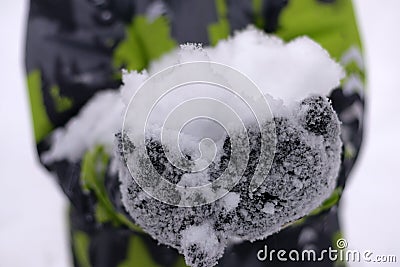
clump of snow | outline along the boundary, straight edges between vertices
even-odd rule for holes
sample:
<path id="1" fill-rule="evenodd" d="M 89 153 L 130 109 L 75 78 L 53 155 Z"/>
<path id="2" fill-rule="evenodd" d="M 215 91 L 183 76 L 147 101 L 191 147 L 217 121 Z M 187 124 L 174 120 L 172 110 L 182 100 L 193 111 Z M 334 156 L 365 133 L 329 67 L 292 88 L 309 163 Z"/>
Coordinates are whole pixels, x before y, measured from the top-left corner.
<path id="1" fill-rule="evenodd" d="M 164 56 L 159 60 L 153 62 L 147 70 L 139 76 L 135 71 L 131 74 L 127 73 L 123 76 L 124 86 L 122 87 L 123 97 L 125 104 L 139 89 L 138 83 L 151 76 L 173 65 L 196 61 L 207 61 L 221 63 L 236 69 L 251 79 L 267 98 L 272 98 L 282 102 L 276 104 L 276 108 L 270 107 L 277 115 L 281 111 L 280 106 L 289 105 L 294 101 L 300 101 L 306 97 L 314 95 L 328 96 L 331 90 L 339 85 L 345 74 L 341 66 L 329 57 L 328 53 L 318 44 L 306 37 L 300 37 L 288 43 L 284 43 L 280 38 L 269 36 L 250 26 L 245 30 L 237 33 L 227 40 L 220 41 L 216 47 L 203 47 L 198 44 L 186 44 Z M 153 124 L 152 128 L 161 128 L 165 119 L 165 115 L 169 113 L 180 104 L 193 97 L 208 97 L 221 101 L 230 106 L 234 106 L 236 111 L 245 122 L 254 120 L 250 109 L 237 97 L 226 90 L 203 84 L 192 84 L 174 90 L 165 95 L 160 103 L 156 104 L 147 124 Z M 220 141 L 224 137 L 217 128 L 211 125 L 202 124 L 197 127 L 186 127 L 182 132 L 195 137 L 203 137 L 207 135 L 218 136 Z M 127 128 L 130 121 L 135 119 L 135 114 L 127 114 Z M 149 101 L 154 98 L 156 92 L 147 92 Z M 144 103 L 144 107 L 155 103 Z M 213 139 L 218 142 L 218 137 Z"/>
<path id="2" fill-rule="evenodd" d="M 238 32 L 229 39 L 220 41 L 215 47 L 207 47 L 203 49 L 198 45 L 194 44 L 185 45 L 152 64 L 149 69 L 149 75 L 153 74 L 175 64 L 193 61 L 212 61 L 224 64 L 236 69 L 248 76 L 264 93 L 287 102 L 294 100 L 299 101 L 308 96 L 315 95 L 328 96 L 331 90 L 339 85 L 345 74 L 343 68 L 330 57 L 327 51 L 318 44 L 307 37 L 300 37 L 286 43 L 274 36 L 268 35 L 252 27 L 248 27 L 245 31 Z"/>
<path id="3" fill-rule="evenodd" d="M 228 212 L 238 207 L 240 200 L 240 194 L 234 193 L 235 192 L 230 192 L 224 196 L 221 200 L 220 203 L 223 208 Z"/>
<path id="4" fill-rule="evenodd" d="M 268 214 L 274 214 L 275 210 L 275 204 L 271 202 L 266 202 L 263 209 L 260 211 L 262 211 Z"/>
<path id="5" fill-rule="evenodd" d="M 144 73 L 124 72 L 120 98 L 115 91 L 100 93 L 89 102 L 76 118 L 54 134 L 52 147 L 42 158 L 48 162 L 65 159 L 76 161 L 95 144 L 102 144 L 111 152 L 114 146 L 120 156 L 117 165 L 121 185 L 122 201 L 133 221 L 161 243 L 174 247 L 185 256 L 186 263 L 192 266 L 214 266 L 223 254 L 224 249 L 230 239 L 241 240 L 251 240 L 262 239 L 280 230 L 282 226 L 306 215 L 321 204 L 333 192 L 340 164 L 341 143 L 339 121 L 326 96 L 337 86 L 344 75 L 342 68 L 316 43 L 305 37 L 286 43 L 275 37 L 266 35 L 251 27 L 212 48 L 202 48 L 198 45 L 185 45 L 155 62 Z M 260 150 L 260 132 L 249 130 L 250 158 L 245 174 L 229 193 L 212 203 L 193 207 L 181 207 L 169 205 L 151 197 L 138 186 L 127 167 L 129 157 L 146 157 L 136 151 L 134 142 L 120 133 L 114 143 L 114 135 L 121 131 L 123 110 L 143 82 L 153 74 L 171 65 L 192 61 L 213 61 L 234 67 L 254 81 L 268 100 L 275 118 L 264 122 L 260 130 L 269 141 L 276 134 L 276 147 L 275 156 L 270 171 L 256 191 L 250 192 L 249 187 Z M 235 106 L 238 99 L 223 90 L 201 85 L 192 85 L 176 92 L 162 101 L 149 118 L 150 129 L 146 135 L 147 152 L 157 172 L 172 183 L 187 186 L 203 185 L 216 179 L 225 169 L 230 158 L 229 140 L 238 136 L 226 136 L 214 125 L 202 123 L 184 128 L 182 149 L 189 158 L 197 158 L 196 150 L 192 148 L 193 143 L 211 133 L 218 149 L 212 166 L 198 173 L 182 170 L 169 162 L 163 145 L 156 137 L 166 114 L 178 104 L 189 98 L 207 95 Z M 157 187 L 157 180 L 150 175 L 147 168 L 140 165 L 130 166 L 138 176 L 143 176 L 148 186 Z M 182 196 L 172 188 L 166 191 L 159 192 L 178 202 Z M 276 133 L 268 131 L 271 123 L 275 124 Z M 247 113 L 246 108 L 238 106 L 240 113 Z M 250 129 L 253 124 L 245 114 Z M 128 114 L 133 120 L 136 114 Z M 262 168 L 267 163 L 259 162 Z"/>
<path id="6" fill-rule="evenodd" d="M 184 248 L 184 254 L 189 256 L 185 258 L 187 264 L 190 266 L 210 266 L 214 265 L 217 261 L 223 254 L 223 246 L 221 246 L 220 242 L 212 226 L 207 224 L 197 225 L 190 226 L 186 229 L 182 231 L 181 247 Z"/>
<path id="7" fill-rule="evenodd" d="M 125 106 L 129 104 L 129 100 L 132 94 L 131 88 L 138 88 L 148 77 L 146 71 L 140 73 L 133 71 L 130 76 L 127 71 L 123 71 L 123 81 L 125 86 L 119 90 L 105 90 L 98 93 L 84 106 L 77 116 L 71 119 L 64 128 L 60 128 L 54 131 L 51 137 L 51 148 L 43 154 L 41 159 L 46 163 L 50 163 L 66 159 L 72 162 L 77 162 L 81 159 L 85 152 L 96 145 L 102 145 L 111 156 L 114 152 L 115 138 L 115 134 L 120 131 L 122 124 Z"/>
<path id="8" fill-rule="evenodd" d="M 51 148 L 42 155 L 42 159 L 45 163 L 49 163 L 61 160 L 66 159 L 72 162 L 78 162 L 86 151 L 96 145 L 103 145 L 108 152 L 112 154 L 114 150 L 114 146 L 115 133 L 119 131 L 124 108 L 119 91 L 106 90 L 97 94 L 83 107 L 78 116 L 70 120 L 65 128 L 56 129 L 52 136 L 52 143 Z"/>

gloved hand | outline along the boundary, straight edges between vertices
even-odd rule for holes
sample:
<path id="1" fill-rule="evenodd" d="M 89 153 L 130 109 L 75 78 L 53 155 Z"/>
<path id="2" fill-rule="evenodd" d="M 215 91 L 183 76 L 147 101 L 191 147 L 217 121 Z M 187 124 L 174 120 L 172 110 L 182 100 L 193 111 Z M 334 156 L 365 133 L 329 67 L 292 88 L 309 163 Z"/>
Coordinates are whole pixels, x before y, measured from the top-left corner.
<path id="1" fill-rule="evenodd" d="M 158 186 L 146 166 L 130 166 L 130 172 L 127 167 L 129 157 L 145 157 L 135 150 L 135 144 L 130 141 L 127 135 L 119 135 L 118 141 L 121 155 L 119 176 L 122 184 L 121 189 L 124 204 L 133 220 L 146 232 L 161 243 L 174 247 L 185 256 L 186 263 L 191 266 L 214 266 L 223 254 L 225 248 L 230 241 L 263 239 L 279 230 L 286 225 L 306 215 L 319 206 L 333 191 L 340 164 L 341 147 L 339 121 L 329 102 L 325 97 L 313 96 L 305 99 L 289 107 L 280 107 L 280 114 L 274 118 L 276 137 L 276 151 L 271 168 L 260 186 L 253 193 L 248 189 L 257 164 L 264 168 L 263 162 L 258 162 L 260 149 L 260 132 L 249 131 L 250 151 L 249 163 L 243 176 L 235 186 L 223 197 L 212 203 L 191 207 L 181 207 L 167 204 L 148 195 L 136 182 L 131 175 L 143 176 L 149 186 Z M 165 155 L 164 147 L 159 140 L 149 138 L 146 143 L 149 156 L 158 173 L 175 185 L 184 180 L 184 184 L 190 184 L 189 179 L 198 179 L 199 175 L 188 176 L 185 172 L 171 165 Z M 216 164 L 202 173 L 204 181 L 214 181 L 227 167 L 227 163 L 230 159 L 230 139 L 238 137 L 225 138 L 223 149 Z M 180 194 L 172 189 L 163 194 L 171 194 L 179 200 Z M 274 132 L 263 132 L 268 139 Z M 262 126 L 261 131 L 267 128 Z M 192 197 L 203 197 L 196 195 Z"/>

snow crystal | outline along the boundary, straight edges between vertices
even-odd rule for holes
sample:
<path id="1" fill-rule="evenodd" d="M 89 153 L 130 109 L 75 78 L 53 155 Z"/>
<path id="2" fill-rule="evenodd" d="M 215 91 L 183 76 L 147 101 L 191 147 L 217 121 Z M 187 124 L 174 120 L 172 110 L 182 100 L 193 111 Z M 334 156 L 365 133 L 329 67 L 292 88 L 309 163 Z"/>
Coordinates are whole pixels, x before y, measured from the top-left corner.
<path id="1" fill-rule="evenodd" d="M 263 209 L 260 211 L 262 211 L 268 214 L 274 214 L 275 210 L 275 204 L 274 204 L 270 202 L 266 202 Z"/>
<path id="2" fill-rule="evenodd" d="M 236 208 L 238 205 L 240 201 L 240 194 L 230 192 L 222 198 L 221 199 L 220 203 L 223 208 L 228 212 Z"/>

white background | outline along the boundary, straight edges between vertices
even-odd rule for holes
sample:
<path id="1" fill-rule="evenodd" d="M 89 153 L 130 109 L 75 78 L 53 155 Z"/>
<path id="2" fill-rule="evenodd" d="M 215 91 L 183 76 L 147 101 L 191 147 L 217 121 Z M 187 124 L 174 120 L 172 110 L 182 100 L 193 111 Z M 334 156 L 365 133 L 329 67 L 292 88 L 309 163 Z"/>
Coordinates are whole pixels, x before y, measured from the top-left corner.
<path id="1" fill-rule="evenodd" d="M 38 267 L 56 266 L 61 267 L 71 266 L 65 221 L 66 200 L 53 180 L 37 163 L 31 128 L 31 123 L 23 69 L 23 55 L 27 1 L 17 0 L 1 0 L 0 5 L 0 166 L 0 266 L 9 267 L 25 266 Z M 358 263 L 351 266 L 396 266 L 400 264 L 400 226 L 399 222 L 400 184 L 399 166 L 400 136 L 399 102 L 400 90 L 400 0 L 356 0 L 355 4 L 364 43 L 368 72 L 367 132 L 361 157 L 345 191 L 342 214 L 345 236 L 351 249 L 370 250 L 377 255 L 397 255 L 398 264 L 384 264 Z"/>

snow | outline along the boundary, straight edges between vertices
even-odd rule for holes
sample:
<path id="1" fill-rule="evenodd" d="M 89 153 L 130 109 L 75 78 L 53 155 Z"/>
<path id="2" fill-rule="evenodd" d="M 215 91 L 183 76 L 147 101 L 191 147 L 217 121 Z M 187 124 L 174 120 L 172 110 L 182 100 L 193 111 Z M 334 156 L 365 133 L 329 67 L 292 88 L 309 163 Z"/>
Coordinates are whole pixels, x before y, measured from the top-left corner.
<path id="1" fill-rule="evenodd" d="M 339 83 L 340 79 L 344 77 L 344 73 L 340 65 L 331 60 L 327 52 L 319 45 L 307 37 L 300 37 L 286 44 L 276 37 L 265 38 L 259 31 L 252 30 L 239 33 L 230 40 L 224 42 L 220 42 L 215 49 L 209 49 L 210 58 L 214 60 L 228 65 L 239 70 L 250 77 L 261 89 L 264 93 L 285 101 L 290 100 L 300 100 L 311 94 L 327 96 L 332 88 L 336 87 Z"/>
<path id="2" fill-rule="evenodd" d="M 197 186 L 201 186 L 206 184 L 209 183 L 209 177 L 203 173 L 199 172 L 201 173 L 187 173 L 183 174 L 180 180 L 177 184 L 181 186 L 193 187 Z"/>
<path id="3" fill-rule="evenodd" d="M 327 96 L 332 88 L 336 87 L 344 75 L 343 69 L 329 57 L 328 53 L 317 44 L 307 37 L 300 37 L 286 44 L 277 37 L 269 36 L 249 26 L 246 30 L 237 33 L 229 40 L 221 42 L 214 48 L 203 48 L 198 45 L 188 44 L 163 57 L 160 61 L 154 62 L 147 72 L 137 73 L 136 71 L 123 73 L 124 86 L 121 87 L 122 102 L 126 105 L 130 103 L 131 97 L 139 95 L 141 83 L 157 72 L 173 64 L 191 61 L 211 61 L 225 64 L 236 69 L 254 81 L 263 94 L 283 101 L 287 106 L 294 100 L 298 101 L 310 95 L 320 95 Z M 54 161 L 64 159 L 74 162 L 78 161 L 87 150 L 98 144 L 104 145 L 110 155 L 113 151 L 114 135 L 120 130 L 122 123 L 123 105 L 116 91 L 105 91 L 98 94 L 89 101 L 82 111 L 63 128 L 56 131 L 52 137 L 52 148 L 42 156 L 43 161 L 48 163 Z M 252 119 L 251 112 L 245 104 L 237 105 L 238 98 L 229 91 L 201 84 L 193 84 L 169 94 L 158 103 L 152 111 L 148 123 L 152 125 L 150 131 L 154 132 L 158 129 L 163 128 L 165 114 L 172 112 L 176 105 L 194 97 L 198 97 L 198 92 L 209 98 L 217 99 L 228 106 L 235 108 L 236 114 L 241 114 L 242 120 L 247 126 Z M 205 124 L 201 124 L 190 129 L 186 127 L 182 132 L 192 136 L 203 138 L 206 133 L 220 138 L 220 142 L 226 136 L 220 134 L 220 129 Z M 207 107 L 209 114 L 218 114 L 221 118 L 218 122 L 230 120 L 228 114 L 218 105 L 214 108 L 208 100 Z M 153 99 L 158 99 L 157 90 L 146 91 L 145 97 L 139 104 L 145 106 L 153 105 Z M 135 129 L 139 128 L 134 124 L 129 123 L 138 121 L 138 112 L 129 110 L 125 122 L 125 127 Z M 274 114 L 281 113 L 282 102 L 272 106 Z M 182 149 L 186 149 L 185 142 L 181 142 Z M 198 110 L 191 101 L 192 109 Z M 174 112 L 171 117 L 177 118 Z M 213 71 L 210 65 L 210 72 Z M 189 112 L 186 108 L 185 113 Z"/>
<path id="4" fill-rule="evenodd" d="M 0 92 L 1 97 L 0 114 L 1 125 L 7 125 L 7 131 L 1 131 L 0 165 L 2 170 L 0 181 L 0 201 L 5 204 L 0 205 L 1 222 L 0 227 L 0 254 L 2 266 L 29 266 L 38 267 L 55 266 L 59 267 L 72 266 L 69 251 L 67 225 L 65 220 L 66 202 L 56 183 L 44 169 L 40 168 L 35 155 L 28 103 L 22 68 L 25 14 L 27 6 L 27 1 L 8 1 L 1 2 L 0 30 L 2 36 L 7 36 L 7 40 L 1 43 L 1 79 L 3 88 Z M 400 7 L 398 0 L 356 0 L 356 5 L 360 20 L 366 54 L 369 81 L 367 95 L 368 99 L 367 108 L 368 118 L 366 139 L 361 157 L 344 194 L 341 217 L 350 249 L 367 249 L 382 254 L 397 254 L 398 258 L 400 232 L 398 226 L 399 215 L 396 211 L 400 202 L 400 196 L 397 189 L 400 185 L 397 167 L 398 163 L 397 152 L 400 148 L 400 144 L 397 140 L 400 133 L 400 122 L 398 118 L 389 114 L 398 114 L 399 110 L 394 101 L 400 97 L 398 74 L 400 54 L 400 38 L 396 34 L 400 19 L 396 12 Z M 353 263 L 349 266 L 382 266 L 378 263 Z M 386 262 L 385 266 L 397 266 L 398 263 L 390 264 Z M 14 196 L 17 191 L 20 197 Z"/>
<path id="5" fill-rule="evenodd" d="M 1 59 L 0 70 L 0 79 L 2 87 L 0 91 L 0 122 L 1 126 L 0 137 L 0 247 L 0 266 L 21 267 L 25 266 L 40 267 L 65 267 L 72 266 L 72 260 L 69 253 L 68 234 L 66 219 L 66 200 L 58 185 L 47 171 L 40 167 L 36 154 L 27 92 L 23 67 L 23 42 L 25 38 L 25 18 L 28 1 L 7 1 L 0 2 L 0 33 L 4 38 L 0 45 L 0 55 Z"/>
<path id="6" fill-rule="evenodd" d="M 399 209 L 400 195 L 397 189 L 400 185 L 400 176 L 397 167 L 399 163 L 398 152 L 400 148 L 400 143 L 398 139 L 400 135 L 400 117 L 394 114 L 399 114 L 400 82 L 398 78 L 400 66 L 400 36 L 396 33 L 400 18 L 394 10 L 399 10 L 400 3 L 394 0 L 378 1 L 357 0 L 356 5 L 359 16 L 360 25 L 364 41 L 368 82 L 365 94 L 367 98 L 366 108 L 367 116 L 365 137 L 361 156 L 350 180 L 344 192 L 343 201 L 344 208 L 341 212 L 342 224 L 344 228 L 344 233 L 349 245 L 349 249 L 370 250 L 376 255 L 397 255 L 397 263 L 385 263 L 385 266 L 398 266 L 400 255 L 400 229 L 398 225 L 400 217 Z M 353 263 L 353 266 L 383 266 L 379 263 Z"/>
<path id="7" fill-rule="evenodd" d="M 234 193 L 235 192 L 230 192 L 224 196 L 221 200 L 220 203 L 223 208 L 228 212 L 229 212 L 238 207 L 240 200 L 240 194 Z"/>
<path id="8" fill-rule="evenodd" d="M 120 99 L 120 92 L 109 90 L 96 94 L 90 101 L 81 111 L 78 116 L 68 122 L 65 127 L 55 131 L 52 137 L 52 146 L 50 150 L 43 154 L 42 159 L 45 163 L 50 163 L 59 160 L 67 159 L 71 162 L 77 162 L 83 157 L 84 153 L 98 144 L 104 145 L 106 151 L 112 155 L 114 151 L 113 146 L 115 135 L 121 127 L 121 122 L 124 110 L 124 106 Z"/>
<path id="9" fill-rule="evenodd" d="M 190 266 L 213 266 L 218 259 L 218 258 L 222 256 L 223 251 L 219 243 L 220 243 L 214 231 L 210 225 L 206 224 L 204 224 L 197 226 L 190 226 L 182 232 L 181 247 L 185 248 L 184 254 L 190 257 L 185 258 L 186 264 Z M 209 260 L 205 262 L 201 259 L 203 255 L 209 255 Z"/>
<path id="10" fill-rule="evenodd" d="M 236 32 L 234 36 L 225 41 L 220 41 L 216 47 L 209 48 L 205 47 L 203 51 L 198 52 L 201 48 L 197 45 L 186 44 L 181 49 L 163 57 L 160 62 L 153 63 L 149 71 L 150 75 L 172 65 L 192 61 L 212 61 L 224 64 L 236 69 L 249 77 L 263 92 L 285 102 L 293 100 L 300 100 L 311 94 L 327 96 L 332 88 L 336 87 L 344 76 L 344 72 L 340 65 L 333 61 L 322 47 L 307 37 L 300 37 L 286 43 L 274 36 L 267 36 L 254 28 L 250 26 L 245 30 Z"/>
<path id="11" fill-rule="evenodd" d="M 260 210 L 268 214 L 274 214 L 275 210 L 275 204 L 270 202 L 266 202 L 262 210 Z"/>

